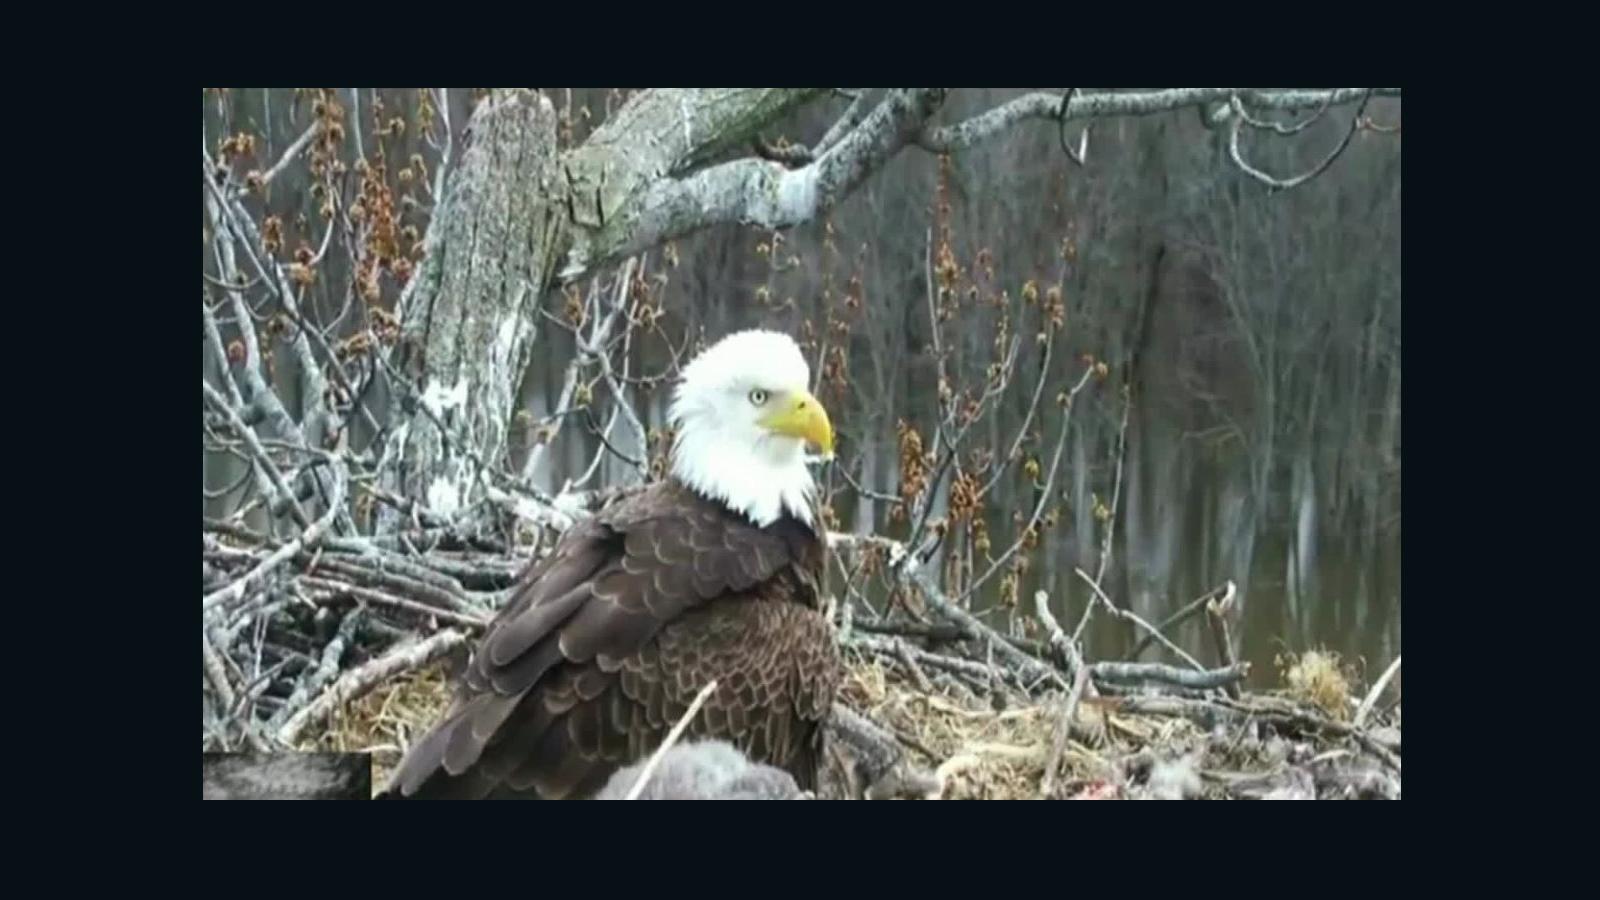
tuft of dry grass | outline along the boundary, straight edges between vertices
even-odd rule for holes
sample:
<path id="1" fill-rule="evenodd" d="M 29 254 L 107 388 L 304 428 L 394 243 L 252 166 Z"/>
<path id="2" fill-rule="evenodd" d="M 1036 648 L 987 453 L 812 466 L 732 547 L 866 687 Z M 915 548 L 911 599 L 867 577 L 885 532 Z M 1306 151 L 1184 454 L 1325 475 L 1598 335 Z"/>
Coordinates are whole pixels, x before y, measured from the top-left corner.
<path id="1" fill-rule="evenodd" d="M 1319 708 L 1329 717 L 1341 722 L 1349 720 L 1353 707 L 1351 684 L 1354 676 L 1346 672 L 1338 655 L 1330 651 L 1310 650 L 1300 655 L 1289 654 L 1277 656 L 1276 662 L 1289 695 L 1296 700 Z"/>
<path id="2" fill-rule="evenodd" d="M 372 785 L 375 792 L 383 787 L 393 769 L 399 764 L 404 748 L 409 747 L 448 705 L 449 689 L 445 661 L 440 661 L 416 671 L 394 678 L 334 712 L 323 732 L 308 738 L 301 748 L 311 750 L 368 752 L 372 754 Z"/>

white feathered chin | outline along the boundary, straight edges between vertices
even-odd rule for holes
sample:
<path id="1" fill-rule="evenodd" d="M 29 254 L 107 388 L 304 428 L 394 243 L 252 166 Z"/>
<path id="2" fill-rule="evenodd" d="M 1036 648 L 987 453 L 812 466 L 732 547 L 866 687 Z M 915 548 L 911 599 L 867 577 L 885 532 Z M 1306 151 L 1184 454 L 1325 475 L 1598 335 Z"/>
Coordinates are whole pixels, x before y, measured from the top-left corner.
<path id="1" fill-rule="evenodd" d="M 785 334 L 756 330 L 733 333 L 699 355 L 685 369 L 669 414 L 676 430 L 670 472 L 691 489 L 744 515 L 764 527 L 787 513 L 812 526 L 811 503 L 817 489 L 806 464 L 805 439 L 776 432 L 767 425 L 775 406 L 808 397 L 810 370 L 796 343 Z"/>

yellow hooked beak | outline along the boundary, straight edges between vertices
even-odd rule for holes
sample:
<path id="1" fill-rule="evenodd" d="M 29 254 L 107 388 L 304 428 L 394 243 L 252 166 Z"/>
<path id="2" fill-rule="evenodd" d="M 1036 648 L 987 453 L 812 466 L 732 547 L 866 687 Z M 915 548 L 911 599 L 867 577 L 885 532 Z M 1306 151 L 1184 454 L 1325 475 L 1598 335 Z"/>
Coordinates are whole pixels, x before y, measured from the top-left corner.
<path id="1" fill-rule="evenodd" d="M 831 458 L 834 450 L 834 435 L 828 415 L 820 402 L 808 392 L 802 390 L 781 398 L 775 410 L 760 420 L 759 424 L 774 433 L 803 439 L 816 445 L 825 458 Z"/>

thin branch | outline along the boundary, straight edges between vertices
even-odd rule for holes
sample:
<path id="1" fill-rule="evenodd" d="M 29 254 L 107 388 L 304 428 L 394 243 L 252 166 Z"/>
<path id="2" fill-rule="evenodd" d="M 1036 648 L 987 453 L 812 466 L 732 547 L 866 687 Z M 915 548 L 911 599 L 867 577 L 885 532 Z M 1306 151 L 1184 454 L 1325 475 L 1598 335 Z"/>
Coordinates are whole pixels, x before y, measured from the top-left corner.
<path id="1" fill-rule="evenodd" d="M 864 486 L 851 477 L 846 466 L 841 465 L 834 468 L 858 495 L 872 500 L 890 503 L 899 503 L 903 499 L 899 496 L 873 490 Z M 858 461 L 865 456 L 866 450 L 858 457 Z"/>
<path id="2" fill-rule="evenodd" d="M 302 528 L 309 528 L 311 522 L 291 491 L 252 429 L 241 419 L 237 411 L 203 378 L 202 383 L 204 397 L 216 409 L 225 415 L 231 427 L 244 441 L 251 454 L 263 469 L 281 498 Z"/>
<path id="3" fill-rule="evenodd" d="M 320 122 L 311 126 L 286 149 L 277 162 L 262 175 L 260 184 L 263 189 L 267 185 L 288 166 L 292 159 L 300 153 L 310 142 L 320 127 Z M 234 197 L 241 196 L 247 188 L 242 186 L 234 191 Z"/>
<path id="4" fill-rule="evenodd" d="M 1049 594 L 1040 589 L 1034 596 L 1036 616 L 1046 630 L 1048 645 L 1056 655 L 1058 661 L 1069 674 L 1075 674 L 1082 666 L 1082 660 L 1074 640 L 1066 636 L 1049 608 Z"/>
<path id="5" fill-rule="evenodd" d="M 585 321 L 594 323 L 587 339 L 575 331 L 573 335 L 579 351 L 568 364 L 556 408 L 551 415 L 561 415 L 571 409 L 582 369 L 592 360 L 604 355 L 604 346 L 616 322 L 623 314 L 627 306 L 626 298 L 635 267 L 639 260 L 631 257 L 623 263 L 616 282 L 616 297 L 609 312 L 602 318 L 598 316 L 598 304 L 601 290 L 597 282 L 592 288 L 587 305 L 594 311 L 587 311 Z M 535 471 L 548 449 L 552 445 L 564 419 L 561 419 L 529 453 L 522 468 L 522 478 L 531 482 Z M 618 403 L 623 402 L 622 395 L 617 392 Z"/>
<path id="6" fill-rule="evenodd" d="M 1044 377 L 1047 372 L 1055 341 L 1054 330 L 1049 330 L 1046 337 L 1040 369 L 1033 395 L 1026 409 L 1023 420 L 1009 449 L 1003 457 L 997 461 L 995 471 L 989 481 L 983 485 L 977 495 L 981 498 L 985 497 L 1006 471 L 1007 463 L 1016 456 L 1027 435 L 1034 416 L 1039 406 L 1043 391 L 1048 379 Z"/>
<path id="7" fill-rule="evenodd" d="M 1398 672 L 1401 665 L 1401 656 L 1397 656 L 1387 668 L 1370 690 L 1358 708 L 1352 724 L 1358 728 L 1362 726 L 1366 718 L 1389 683 Z"/>
<path id="8" fill-rule="evenodd" d="M 1074 151 L 1067 143 L 1066 132 L 1067 112 L 1072 98 L 1078 88 L 1069 88 L 1063 93 L 1058 114 L 1059 125 L 1058 138 L 1063 153 L 1074 163 L 1081 168 L 1086 162 L 1087 143 L 1089 128 L 1086 124 L 1082 133 L 1078 149 Z"/>
<path id="9" fill-rule="evenodd" d="M 1229 581 L 1206 592 L 1180 609 L 1156 626 L 1156 632 L 1163 633 L 1187 620 L 1197 613 L 1205 609 L 1208 602 L 1222 595 L 1231 588 L 1233 582 Z M 1136 658 L 1156 639 L 1147 633 L 1135 646 L 1129 658 Z"/>
<path id="10" fill-rule="evenodd" d="M 1040 789 L 1041 795 L 1046 798 L 1053 797 L 1056 778 L 1071 730 L 1071 725 L 1074 720 L 1079 702 L 1088 683 L 1089 675 L 1089 667 L 1082 667 L 1077 672 L 1071 689 L 1060 708 L 1052 729 L 1051 747 L 1046 763 Z"/>
<path id="11" fill-rule="evenodd" d="M 1231 580 L 1226 583 L 1224 592 L 1220 598 L 1207 601 L 1206 606 L 1208 619 L 1221 663 L 1225 666 L 1234 666 L 1236 661 L 1226 615 L 1232 610 L 1236 594 L 1235 585 Z M 1234 700 L 1240 699 L 1240 690 L 1236 684 L 1227 685 L 1227 694 Z"/>
<path id="12" fill-rule="evenodd" d="M 312 599 L 331 600 L 344 595 L 377 604 L 407 611 L 425 618 L 433 618 L 474 630 L 481 630 L 486 624 L 489 617 L 483 614 L 461 613 L 401 597 L 379 589 L 363 587 L 340 580 L 303 575 L 299 579 L 306 587 L 320 590 L 322 595 Z"/>
<path id="13" fill-rule="evenodd" d="M 1148 91 L 1111 91 L 1091 93 L 1075 92 L 1063 116 L 1061 109 L 1061 96 L 1052 93 L 1038 92 L 1027 94 L 954 125 L 924 131 L 915 142 L 926 150 L 942 153 L 963 149 L 996 137 L 1020 122 L 1032 119 L 1060 123 L 1070 120 L 1153 115 L 1191 107 L 1204 108 L 1210 104 L 1223 104 L 1222 113 L 1232 116 L 1224 102 L 1243 91 L 1253 106 L 1264 109 L 1287 110 L 1316 108 L 1324 104 L 1343 105 L 1361 100 L 1368 90 L 1385 97 L 1401 97 L 1401 88 L 1342 88 L 1328 91 L 1280 90 L 1260 90 L 1237 88 L 1170 88 Z"/>
<path id="14" fill-rule="evenodd" d="M 699 692 L 662 743 L 652 755 L 625 798 L 627 800 L 636 800 L 642 792 L 664 755 L 673 747 L 701 707 L 717 687 L 718 683 L 716 679 L 712 679 Z"/>
<path id="15" fill-rule="evenodd" d="M 1119 430 L 1114 485 L 1100 558 L 1095 578 L 1096 582 L 1103 581 L 1111 559 L 1117 511 L 1119 505 L 1126 450 L 1126 435 L 1132 404 L 1132 398 L 1125 388 L 1123 413 Z"/>
<path id="16" fill-rule="evenodd" d="M 1365 109 L 1375 89 L 1367 89 L 1360 105 L 1352 119 L 1350 126 L 1339 144 L 1314 168 L 1300 175 L 1285 179 L 1279 179 L 1253 167 L 1243 159 L 1239 144 L 1239 138 L 1245 119 L 1242 114 L 1235 120 L 1230 136 L 1229 149 L 1231 159 L 1243 172 L 1274 190 L 1285 190 L 1303 184 L 1321 174 L 1342 154 L 1360 125 Z"/>
<path id="17" fill-rule="evenodd" d="M 1075 573 L 1092 588 L 1095 597 L 1099 599 L 1112 615 L 1135 624 L 1154 636 L 1158 642 L 1198 671 L 1205 671 L 1205 667 L 1181 648 L 1163 636 L 1154 627 L 1132 612 L 1118 608 L 1106 595 L 1098 583 L 1080 568 L 1074 568 Z"/>

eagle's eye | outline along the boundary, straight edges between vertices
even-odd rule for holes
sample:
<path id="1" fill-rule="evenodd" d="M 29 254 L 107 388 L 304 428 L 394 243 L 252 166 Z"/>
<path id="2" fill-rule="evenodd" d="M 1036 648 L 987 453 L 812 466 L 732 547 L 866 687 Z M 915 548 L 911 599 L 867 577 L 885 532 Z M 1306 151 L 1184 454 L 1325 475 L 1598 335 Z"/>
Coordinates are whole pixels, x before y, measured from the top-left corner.
<path id="1" fill-rule="evenodd" d="M 758 388 L 752 390 L 749 395 L 749 399 L 751 403 L 757 406 L 761 406 L 765 404 L 769 397 L 768 393 L 764 390 Z"/>

